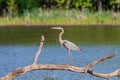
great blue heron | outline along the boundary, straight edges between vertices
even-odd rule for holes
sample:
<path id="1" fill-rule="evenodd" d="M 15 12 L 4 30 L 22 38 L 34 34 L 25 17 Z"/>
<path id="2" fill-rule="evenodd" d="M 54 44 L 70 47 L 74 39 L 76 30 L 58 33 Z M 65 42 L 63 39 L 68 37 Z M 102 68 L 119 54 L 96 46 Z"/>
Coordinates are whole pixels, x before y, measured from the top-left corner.
<path id="1" fill-rule="evenodd" d="M 61 30 L 61 32 L 59 34 L 59 41 L 61 45 L 65 47 L 68 51 L 69 59 L 68 63 L 72 62 L 71 61 L 71 55 L 70 51 L 73 50 L 77 51 L 81 51 L 81 49 L 73 43 L 67 40 L 62 40 L 62 36 L 64 32 L 64 29 L 61 27 L 53 27 L 50 29 L 54 29 Z"/>

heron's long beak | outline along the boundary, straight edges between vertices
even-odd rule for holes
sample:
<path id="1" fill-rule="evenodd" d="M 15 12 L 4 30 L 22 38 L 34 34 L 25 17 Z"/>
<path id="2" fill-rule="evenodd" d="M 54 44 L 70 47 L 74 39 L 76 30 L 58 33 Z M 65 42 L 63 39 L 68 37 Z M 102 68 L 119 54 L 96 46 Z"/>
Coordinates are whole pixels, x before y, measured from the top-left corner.
<path id="1" fill-rule="evenodd" d="M 57 27 L 53 27 L 50 29 L 59 29 Z"/>

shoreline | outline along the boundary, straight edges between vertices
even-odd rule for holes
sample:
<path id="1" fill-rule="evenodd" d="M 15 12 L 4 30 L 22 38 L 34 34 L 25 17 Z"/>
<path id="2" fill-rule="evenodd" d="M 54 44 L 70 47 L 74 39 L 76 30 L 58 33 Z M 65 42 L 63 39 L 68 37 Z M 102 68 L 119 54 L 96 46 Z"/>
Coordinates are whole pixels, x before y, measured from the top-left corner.
<path id="1" fill-rule="evenodd" d="M 67 26 L 65 27 L 74 26 L 120 26 L 120 23 L 85 23 L 75 24 L 69 23 L 71 24 L 66 23 L 68 24 L 50 24 L 52 23 L 45 24 L 41 23 L 43 24 L 39 23 L 28 23 L 30 24 L 23 23 L 17 24 L 19 23 L 15 24 L 16 23 L 12 24 L 13 23 L 9 24 L 8 23 L 6 24 L 0 24 L 0 27 L 13 27 L 17 26 L 15 27 L 20 26 L 29 27 L 29 26 L 33 27 L 37 26 L 41 27 L 46 26 L 44 27 L 53 26 Z"/>

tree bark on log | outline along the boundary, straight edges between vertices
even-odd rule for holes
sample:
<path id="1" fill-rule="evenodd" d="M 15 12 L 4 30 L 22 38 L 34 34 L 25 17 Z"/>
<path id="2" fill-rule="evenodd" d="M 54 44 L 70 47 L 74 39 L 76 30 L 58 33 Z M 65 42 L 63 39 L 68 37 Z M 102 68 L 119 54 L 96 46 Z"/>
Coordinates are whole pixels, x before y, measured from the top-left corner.
<path id="1" fill-rule="evenodd" d="M 113 73 L 104 74 L 96 72 L 90 69 L 91 67 L 106 60 L 115 56 L 115 52 L 112 52 L 114 53 L 108 55 L 104 57 L 94 61 L 87 65 L 88 66 L 82 67 L 78 67 L 66 64 L 37 64 L 37 60 L 43 46 L 44 40 L 44 36 L 42 36 L 41 39 L 39 48 L 34 59 L 34 60 L 33 64 L 32 64 L 28 66 L 26 66 L 22 68 L 18 68 L 14 70 L 8 74 L 4 76 L 1 78 L 0 79 L 1 80 L 13 80 L 15 77 L 20 76 L 20 75 L 25 73 L 28 72 L 35 70 L 66 70 L 79 73 L 88 73 L 94 76 L 103 78 L 108 79 L 115 76 L 119 76 L 120 72 L 120 69 L 118 69 L 112 72 Z"/>

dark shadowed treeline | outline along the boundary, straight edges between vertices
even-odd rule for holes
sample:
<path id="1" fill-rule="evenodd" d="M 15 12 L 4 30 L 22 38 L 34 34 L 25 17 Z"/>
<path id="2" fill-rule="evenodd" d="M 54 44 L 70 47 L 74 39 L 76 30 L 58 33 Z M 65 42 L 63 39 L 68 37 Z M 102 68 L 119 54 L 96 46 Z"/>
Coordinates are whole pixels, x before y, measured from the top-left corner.
<path id="1" fill-rule="evenodd" d="M 17 15 L 17 16 L 21 16 L 25 11 L 33 11 L 31 10 L 40 8 L 45 9 L 57 9 L 55 8 L 60 9 L 71 9 L 73 8 L 82 10 L 84 8 L 88 9 L 90 11 L 95 11 L 97 12 L 106 11 L 110 10 L 108 11 L 119 11 L 120 7 L 119 4 L 120 6 L 120 0 L 0 0 L 0 15 L 4 17 L 8 15 L 9 15 L 13 17 Z"/>

